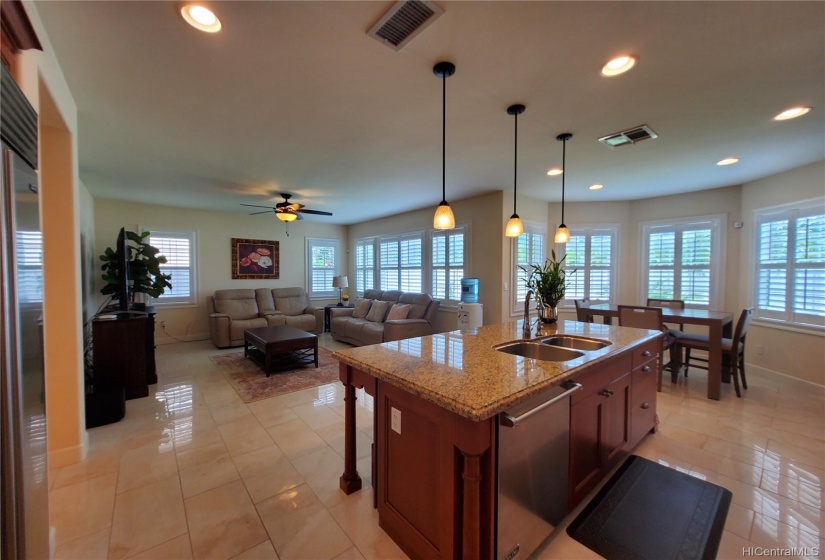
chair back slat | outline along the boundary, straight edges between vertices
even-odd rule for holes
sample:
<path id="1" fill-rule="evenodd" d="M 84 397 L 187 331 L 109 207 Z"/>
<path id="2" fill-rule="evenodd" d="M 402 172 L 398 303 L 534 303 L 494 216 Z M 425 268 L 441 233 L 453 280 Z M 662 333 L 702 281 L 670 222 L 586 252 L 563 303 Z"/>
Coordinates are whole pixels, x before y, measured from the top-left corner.
<path id="1" fill-rule="evenodd" d="M 652 298 L 647 298 L 647 307 L 659 307 L 677 309 L 685 309 L 685 300 L 658 299 Z"/>
<path id="2" fill-rule="evenodd" d="M 618 305 L 619 321 L 619 325 L 622 326 L 655 330 L 662 330 L 663 322 L 663 318 L 662 309 L 658 307 L 652 307 L 632 306 Z"/>
<path id="3" fill-rule="evenodd" d="M 589 299 L 582 299 L 580 300 L 574 300 L 575 308 L 576 306 L 577 321 L 582 322 L 594 323 L 594 315 L 588 312 L 587 309 L 590 307 L 591 303 Z"/>
<path id="4" fill-rule="evenodd" d="M 743 309 L 734 331 L 731 345 L 732 353 L 738 355 L 742 345 L 744 344 L 747 333 L 752 317 L 755 308 L 753 307 Z"/>

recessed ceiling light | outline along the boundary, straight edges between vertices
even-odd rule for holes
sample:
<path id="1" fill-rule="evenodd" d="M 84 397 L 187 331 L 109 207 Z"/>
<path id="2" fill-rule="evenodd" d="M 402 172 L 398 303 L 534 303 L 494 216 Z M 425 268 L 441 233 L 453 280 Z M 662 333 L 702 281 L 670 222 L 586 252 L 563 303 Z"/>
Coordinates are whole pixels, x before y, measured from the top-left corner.
<path id="1" fill-rule="evenodd" d="M 717 164 L 719 166 L 725 166 L 734 164 L 739 162 L 739 158 L 731 157 L 720 160 Z"/>
<path id="2" fill-rule="evenodd" d="M 774 120 L 787 120 L 799 117 L 808 113 L 811 109 L 811 107 L 797 106 L 786 110 L 774 117 Z"/>
<path id="3" fill-rule="evenodd" d="M 636 61 L 635 57 L 626 55 L 611 59 L 602 69 L 600 73 L 604 76 L 615 76 L 628 71 L 635 65 Z"/>
<path id="4" fill-rule="evenodd" d="M 548 176 L 555 176 L 563 174 L 563 170 L 555 167 L 548 170 L 547 173 Z"/>
<path id="5" fill-rule="evenodd" d="M 201 5 L 195 4 L 186 4 L 181 9 L 181 14 L 185 21 L 197 29 L 207 32 L 214 33 L 220 31 L 221 27 L 221 22 L 211 10 Z"/>
<path id="6" fill-rule="evenodd" d="M 603 188 L 605 186 L 602 184 L 595 184 L 590 186 L 589 185 L 589 190 L 599 190 Z"/>

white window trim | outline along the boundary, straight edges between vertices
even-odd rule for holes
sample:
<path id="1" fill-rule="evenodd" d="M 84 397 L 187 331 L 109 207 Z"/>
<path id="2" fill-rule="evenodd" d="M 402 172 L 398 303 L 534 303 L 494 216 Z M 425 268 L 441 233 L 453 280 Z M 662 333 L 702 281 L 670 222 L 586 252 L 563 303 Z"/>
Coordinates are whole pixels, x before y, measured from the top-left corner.
<path id="1" fill-rule="evenodd" d="M 593 235 L 593 231 L 608 231 L 611 238 L 610 292 L 611 296 L 609 300 L 595 299 L 588 297 L 594 303 L 612 303 L 616 300 L 620 270 L 619 266 L 620 260 L 620 235 L 621 231 L 620 224 L 614 223 L 607 224 L 582 224 L 571 226 L 569 228 L 571 235 Z M 567 297 L 560 303 L 559 307 L 565 309 L 573 309 L 575 306 L 573 299 Z M 566 243 L 560 252 L 557 250 L 557 259 L 566 256 Z M 565 269 L 571 269 L 574 268 L 565 261 Z M 589 295 L 589 285 L 585 288 Z"/>
<path id="2" fill-rule="evenodd" d="M 789 213 L 814 209 L 825 211 L 825 197 L 812 198 L 754 209 L 751 215 L 753 223 L 749 254 L 750 284 L 748 288 L 748 297 L 749 304 L 755 307 L 753 324 L 774 329 L 821 336 L 825 336 L 825 326 L 785 319 L 769 313 L 762 316 L 758 305 L 759 265 L 758 259 L 759 243 L 759 227 L 762 221 L 762 217 L 769 214 Z M 793 316 L 792 310 L 788 315 Z"/>
<path id="3" fill-rule="evenodd" d="M 340 275 L 341 265 L 341 261 L 340 240 L 332 238 L 315 238 L 305 237 L 306 259 L 306 278 L 307 294 L 310 300 L 323 300 L 338 299 L 339 293 L 338 288 L 330 287 L 330 290 L 317 292 L 312 291 L 312 250 L 314 246 L 324 247 L 322 246 L 333 247 L 335 255 L 334 276 Z"/>
<path id="4" fill-rule="evenodd" d="M 649 241 L 647 233 L 651 228 L 670 225 L 677 226 L 700 222 L 711 222 L 712 235 L 716 234 L 718 239 L 716 244 L 711 243 L 710 284 L 709 304 L 707 306 L 686 304 L 688 308 L 708 309 L 712 310 L 721 309 L 725 292 L 725 275 L 722 269 L 725 262 L 726 244 L 727 214 L 715 214 L 692 217 L 676 218 L 642 222 L 639 224 L 640 252 L 640 280 L 639 291 L 640 301 L 647 301 L 648 293 L 648 283 Z"/>
<path id="5" fill-rule="evenodd" d="M 519 317 L 523 315 L 524 311 L 524 301 L 517 301 L 517 286 L 519 282 L 518 278 L 516 257 L 517 253 L 516 248 L 517 238 L 512 238 L 510 245 L 510 277 L 509 281 L 511 285 L 510 308 L 510 317 Z M 533 263 L 542 265 L 548 256 L 548 251 L 549 241 L 546 224 L 535 222 L 531 222 L 523 221 L 524 230 L 524 234 L 532 233 L 533 234 L 539 233 L 544 236 L 543 253 L 544 257 L 541 263 Z"/>
<path id="6" fill-rule="evenodd" d="M 191 308 L 198 307 L 198 280 L 199 276 L 198 261 L 198 257 L 197 234 L 195 230 L 178 230 L 166 228 L 151 228 L 139 226 L 138 231 L 142 233 L 145 231 L 150 231 L 150 240 L 152 235 L 159 237 L 164 237 L 164 234 L 168 236 L 187 237 L 190 243 L 190 297 L 185 300 L 178 298 L 173 300 L 169 298 L 154 298 L 148 297 L 147 305 L 151 305 L 165 309 L 176 308 Z"/>
<path id="7" fill-rule="evenodd" d="M 389 291 L 381 286 L 381 244 L 389 242 L 400 242 L 407 239 L 420 239 L 421 245 L 421 264 L 420 268 L 421 272 L 420 284 L 423 291 L 427 291 L 427 284 L 426 271 L 428 251 L 427 250 L 427 238 L 425 230 L 416 230 L 407 232 L 395 234 L 388 234 L 378 237 L 376 246 L 377 250 L 375 259 L 377 276 L 376 289 L 384 291 Z M 400 286 L 401 280 L 400 271 L 407 269 L 411 269 L 415 267 L 405 267 L 401 266 L 401 255 L 399 251 L 399 259 L 398 266 L 393 269 L 398 271 L 399 290 L 403 291 Z"/>
<path id="8" fill-rule="evenodd" d="M 356 239 L 353 248 L 354 253 L 353 268 L 354 271 L 353 278 L 354 283 L 351 288 L 357 297 L 363 297 L 365 290 L 358 290 L 357 283 L 357 275 L 359 270 L 357 256 L 357 249 L 359 244 L 368 245 L 372 245 L 373 253 L 372 282 L 372 288 L 366 288 L 369 289 L 375 289 L 374 287 L 378 285 L 378 276 L 377 272 L 378 268 L 378 237 L 366 237 L 362 238 Z"/>
<path id="9" fill-rule="evenodd" d="M 427 231 L 427 239 L 425 253 L 427 266 L 425 271 L 426 279 L 425 286 L 428 294 L 433 297 L 434 288 L 432 284 L 432 276 L 434 268 L 432 264 L 432 246 L 434 236 L 440 231 L 431 229 Z M 468 271 L 471 270 L 470 261 L 470 224 L 457 224 L 454 229 L 447 232 L 461 229 L 463 233 L 464 247 L 463 264 L 462 266 L 464 277 L 468 277 Z M 449 309 L 457 309 L 460 300 L 445 299 L 441 300 L 440 308 Z"/>

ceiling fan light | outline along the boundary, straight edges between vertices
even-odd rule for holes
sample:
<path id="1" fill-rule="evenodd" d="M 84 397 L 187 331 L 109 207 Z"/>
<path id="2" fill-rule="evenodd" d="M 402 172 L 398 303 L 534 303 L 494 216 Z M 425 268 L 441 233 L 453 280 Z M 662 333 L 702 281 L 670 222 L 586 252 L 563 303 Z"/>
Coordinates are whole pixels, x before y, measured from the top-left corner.
<path id="1" fill-rule="evenodd" d="M 288 212 L 277 212 L 276 215 L 279 220 L 286 222 L 290 222 L 295 220 L 298 218 L 297 214 Z"/>
<path id="2" fill-rule="evenodd" d="M 798 106 L 797 107 L 793 107 L 782 112 L 774 117 L 774 120 L 787 120 L 799 117 L 808 113 L 812 107 Z"/>
<path id="3" fill-rule="evenodd" d="M 220 21 L 214 13 L 209 9 L 201 5 L 195 4 L 187 4 L 182 7 L 180 11 L 181 15 L 186 22 L 197 29 L 205 32 L 214 33 L 220 31 L 222 26 Z"/>
<path id="4" fill-rule="evenodd" d="M 434 216 L 433 225 L 434 228 L 440 230 L 446 230 L 455 228 L 455 220 L 453 212 L 449 204 L 446 200 L 442 200 L 442 201 L 437 208 Z"/>
<path id="5" fill-rule="evenodd" d="M 513 214 L 508 221 L 505 230 L 505 235 L 508 237 L 517 237 L 521 236 L 524 232 L 523 224 L 520 218 L 517 214 Z"/>
<path id="6" fill-rule="evenodd" d="M 554 241 L 557 243 L 565 243 L 569 242 L 570 238 L 570 232 L 565 224 L 561 224 L 557 230 L 555 234 Z"/>
<path id="7" fill-rule="evenodd" d="M 635 56 L 625 55 L 614 58 L 602 67 L 601 74 L 604 76 L 614 76 L 619 75 L 632 69 L 636 62 Z"/>

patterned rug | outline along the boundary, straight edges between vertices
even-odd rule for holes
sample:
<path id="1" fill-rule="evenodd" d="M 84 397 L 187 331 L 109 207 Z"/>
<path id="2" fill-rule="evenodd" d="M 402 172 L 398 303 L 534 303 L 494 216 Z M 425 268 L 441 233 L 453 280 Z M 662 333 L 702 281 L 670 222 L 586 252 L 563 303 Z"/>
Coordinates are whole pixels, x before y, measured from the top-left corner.
<path id="1" fill-rule="evenodd" d="M 295 368 L 274 373 L 267 377 L 261 368 L 251 360 L 244 357 L 243 352 L 210 356 L 211 361 L 221 367 L 223 374 L 244 402 L 248 403 L 332 382 L 339 381 L 339 362 L 331 357 L 332 352 L 324 348 L 319 348 L 319 367 L 315 369 L 314 364 L 307 366 L 299 366 Z"/>

